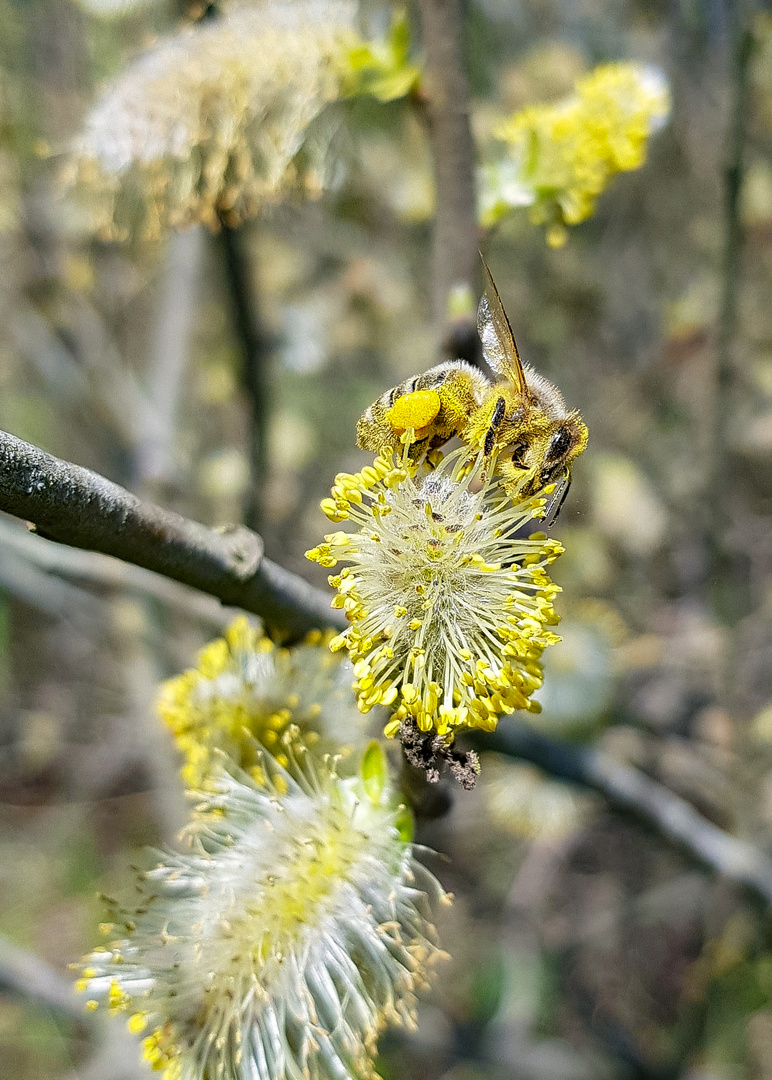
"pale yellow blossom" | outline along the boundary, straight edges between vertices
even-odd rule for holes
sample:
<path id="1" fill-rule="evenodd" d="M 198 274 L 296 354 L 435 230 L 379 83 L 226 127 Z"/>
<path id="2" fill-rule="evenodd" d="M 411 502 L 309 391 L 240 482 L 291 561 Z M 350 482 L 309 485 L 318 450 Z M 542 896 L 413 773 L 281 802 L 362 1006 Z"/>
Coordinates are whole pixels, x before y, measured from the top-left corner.
<path id="1" fill-rule="evenodd" d="M 563 550 L 558 542 L 539 533 L 524 537 L 519 532 L 543 511 L 544 499 L 539 497 L 513 504 L 492 464 L 485 479 L 463 448 L 450 454 L 433 468 L 427 462 L 413 466 L 382 455 L 358 474 L 340 474 L 322 510 L 334 521 L 350 521 L 357 531 L 332 533 L 306 556 L 326 567 L 347 564 L 329 580 L 338 593 L 332 604 L 344 610 L 352 626 L 332 642 L 332 648 L 346 648 L 354 663 L 355 689 L 361 711 L 380 704 L 393 710 L 384 732 L 393 737 L 404 720 L 412 720 L 421 731 L 450 737 L 463 728 L 494 729 L 501 715 L 520 709 L 539 711 L 533 695 L 542 683 L 541 653 L 545 647 L 559 640 L 551 628 L 558 620 L 552 602 L 559 588 L 550 581 L 546 568 Z"/>
<path id="2" fill-rule="evenodd" d="M 568 226 L 583 221 L 594 213 L 597 200 L 617 173 L 638 169 L 644 164 L 650 136 L 664 123 L 671 105 L 666 81 L 657 69 L 633 63 L 614 63 L 599 66 L 577 81 L 575 93 L 557 104 L 530 106 L 501 123 L 495 134 L 508 145 L 507 155 L 487 166 L 483 174 L 482 216 L 484 224 L 491 225 L 517 206 L 529 206 L 532 222 L 547 225 L 547 242 L 556 247 L 565 241 Z"/>

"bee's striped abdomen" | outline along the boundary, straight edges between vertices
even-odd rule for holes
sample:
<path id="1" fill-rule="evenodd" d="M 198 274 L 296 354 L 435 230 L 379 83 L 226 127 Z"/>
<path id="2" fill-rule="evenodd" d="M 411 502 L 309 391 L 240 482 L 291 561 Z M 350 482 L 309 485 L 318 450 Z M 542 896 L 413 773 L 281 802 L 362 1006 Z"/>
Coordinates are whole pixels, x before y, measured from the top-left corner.
<path id="1" fill-rule="evenodd" d="M 437 391 L 440 406 L 436 414 L 427 420 L 428 432 L 414 445 L 419 448 L 440 446 L 462 431 L 470 415 L 481 403 L 489 386 L 488 380 L 478 369 L 461 361 L 451 361 L 436 366 L 423 373 L 408 379 L 399 385 L 385 392 L 365 410 L 357 425 L 357 444 L 362 448 L 377 452 L 384 450 L 399 450 L 400 436 L 404 428 L 391 425 L 390 414 L 396 402 L 407 395 L 422 391 Z"/>

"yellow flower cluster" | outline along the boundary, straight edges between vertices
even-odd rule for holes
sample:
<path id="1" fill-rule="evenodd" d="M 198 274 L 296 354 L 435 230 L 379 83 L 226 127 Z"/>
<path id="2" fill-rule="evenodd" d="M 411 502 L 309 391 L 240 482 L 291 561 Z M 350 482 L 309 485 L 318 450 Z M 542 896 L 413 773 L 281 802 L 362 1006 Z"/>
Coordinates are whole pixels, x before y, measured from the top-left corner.
<path id="1" fill-rule="evenodd" d="M 543 512 L 544 498 L 536 497 L 515 505 L 507 494 L 492 463 L 484 479 L 479 462 L 471 464 L 463 447 L 434 464 L 411 465 L 383 454 L 357 474 L 340 474 L 322 508 L 331 521 L 351 520 L 358 531 L 332 533 L 306 556 L 325 567 L 349 564 L 328 580 L 338 593 L 332 605 L 344 610 L 352 626 L 331 642 L 332 649 L 347 649 L 354 664 L 356 698 L 363 713 L 379 703 L 394 710 L 384 732 L 394 737 L 403 721 L 412 720 L 420 730 L 450 738 L 460 728 L 494 729 L 501 715 L 519 709 L 540 710 L 532 696 L 542 682 L 541 653 L 559 639 L 549 628 L 559 621 L 552 603 L 559 588 L 550 581 L 545 569 L 563 550 L 558 542 L 538 533 L 524 539 L 518 531 Z"/>
<path id="2" fill-rule="evenodd" d="M 310 635 L 305 642 L 290 649 L 280 648 L 242 616 L 235 621 L 224 636 L 203 648 L 195 668 L 164 683 L 161 690 L 158 708 L 184 758 L 182 777 L 189 786 L 197 789 L 220 763 L 222 754 L 257 780 L 262 776 L 261 747 L 268 751 L 285 768 L 289 763 L 285 742 L 286 733 L 296 733 L 306 746 L 315 746 L 322 740 L 319 750 L 346 742 L 351 746 L 365 735 L 350 693 L 351 670 L 328 650 L 331 633 Z"/>
<path id="3" fill-rule="evenodd" d="M 573 96 L 557 104 L 528 107 L 501 124 L 495 134 L 511 146 L 511 157 L 489 169 L 483 209 L 484 224 L 492 225 L 515 206 L 529 205 L 532 222 L 548 225 L 547 240 L 551 246 L 560 246 L 567 237 L 566 226 L 579 223 L 593 214 L 597 199 L 617 173 L 637 169 L 644 164 L 649 136 L 665 121 L 671 104 L 665 78 L 655 69 L 631 63 L 614 63 L 600 66 L 578 80 Z"/>

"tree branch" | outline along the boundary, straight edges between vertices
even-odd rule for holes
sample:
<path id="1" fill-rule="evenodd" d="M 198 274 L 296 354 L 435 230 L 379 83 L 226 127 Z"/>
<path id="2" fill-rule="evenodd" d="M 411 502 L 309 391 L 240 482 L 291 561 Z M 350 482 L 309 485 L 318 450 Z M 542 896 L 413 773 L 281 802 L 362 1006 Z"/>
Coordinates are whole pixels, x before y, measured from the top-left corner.
<path id="1" fill-rule="evenodd" d="M 32 608 L 55 618 L 65 620 L 67 625 L 86 635 L 98 636 L 103 633 L 104 606 L 100 599 L 78 586 L 54 576 L 49 576 L 31 561 L 8 546 L 0 535 L 0 547 L 3 551 L 0 561 L 0 588 Z M 31 544 L 45 543 L 29 536 Z M 4 519 L 0 524 L 7 524 Z"/>
<path id="2" fill-rule="evenodd" d="M 426 113 L 435 174 L 436 196 L 433 266 L 434 294 L 434 317 L 444 350 L 452 356 L 475 360 L 479 357 L 479 345 L 473 316 L 462 320 L 449 320 L 449 298 L 455 287 L 465 287 L 475 294 L 479 267 L 477 254 L 479 238 L 476 216 L 475 155 L 470 120 L 469 86 L 464 64 L 462 0 L 418 0 L 425 58 Z"/>
<path id="3" fill-rule="evenodd" d="M 633 767 L 618 761 L 608 754 L 591 747 L 556 742 L 537 732 L 524 722 L 508 718 L 492 734 L 475 738 L 475 746 L 533 763 L 552 776 L 575 783 L 600 794 L 609 806 L 631 813 L 639 820 L 654 829 L 669 842 L 683 849 L 699 863 L 743 887 L 768 907 L 772 906 L 772 859 L 751 844 L 733 837 L 703 817 L 690 803 Z"/>
<path id="4" fill-rule="evenodd" d="M 138 1037 L 128 1034 L 124 1025 L 104 1021 L 106 1017 L 85 1011 L 85 997 L 76 993 L 72 981 L 38 956 L 22 949 L 0 936 L 0 994 L 12 995 L 39 1009 L 48 1010 L 70 1021 L 79 1031 L 87 1035 L 92 1047 L 91 1055 L 66 1075 L 68 1080 L 103 1080 L 107 1076 L 113 1080 L 146 1080 L 150 1074 L 140 1061 Z"/>
<path id="5" fill-rule="evenodd" d="M 269 626 L 294 639 L 315 628 L 327 626 L 342 628 L 347 624 L 339 613 L 330 609 L 327 595 L 264 557 L 261 537 L 242 526 L 219 532 L 144 501 L 94 472 L 61 460 L 4 432 L 0 432 L 0 510 L 34 523 L 37 531 L 51 540 L 113 556 L 211 594 L 227 604 L 258 614 Z"/>

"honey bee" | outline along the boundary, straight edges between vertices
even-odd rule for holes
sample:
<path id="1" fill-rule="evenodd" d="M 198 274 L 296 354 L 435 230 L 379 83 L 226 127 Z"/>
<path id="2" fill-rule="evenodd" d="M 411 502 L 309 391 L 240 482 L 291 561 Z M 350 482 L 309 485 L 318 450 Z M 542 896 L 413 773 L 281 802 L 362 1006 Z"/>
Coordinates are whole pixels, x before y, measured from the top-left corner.
<path id="1" fill-rule="evenodd" d="M 557 487 L 546 516 L 553 521 L 568 490 L 571 463 L 585 450 L 589 433 L 578 411 L 568 409 L 558 388 L 520 359 L 512 330 L 489 269 L 483 260 L 488 283 L 478 309 L 477 326 L 487 364 L 503 378 L 492 383 L 479 369 L 461 360 L 442 363 L 384 393 L 367 409 L 357 424 L 357 446 L 376 452 L 401 449 L 403 433 L 412 429 L 413 441 L 408 451 L 412 460 L 458 436 L 473 454 L 483 453 L 484 469 L 491 468 L 502 476 L 508 494 L 520 500 L 536 494 L 552 483 Z"/>

